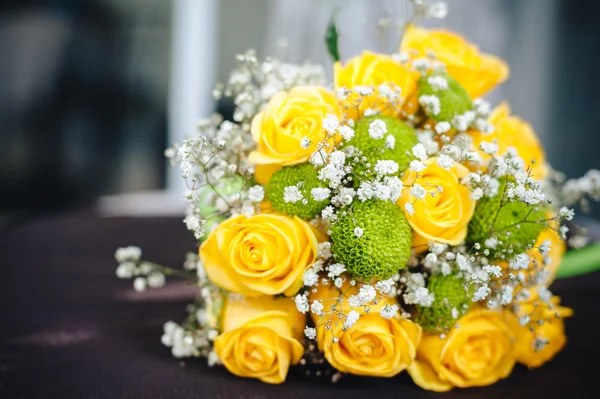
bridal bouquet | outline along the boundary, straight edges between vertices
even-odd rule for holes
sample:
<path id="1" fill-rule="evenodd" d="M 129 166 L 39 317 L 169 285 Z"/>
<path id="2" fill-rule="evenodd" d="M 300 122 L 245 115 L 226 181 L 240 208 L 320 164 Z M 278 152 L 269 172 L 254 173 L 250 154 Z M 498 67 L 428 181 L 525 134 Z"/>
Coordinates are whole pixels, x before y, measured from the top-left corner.
<path id="1" fill-rule="evenodd" d="M 293 65 L 273 58 L 260 62 L 253 51 L 237 56 L 238 65 L 227 84 L 215 88 L 215 97 L 233 97 L 236 107 L 232 122 L 215 117 L 200 123 L 197 134 L 165 151 L 171 162 L 179 165 L 188 187 L 189 210 L 184 222 L 199 241 L 198 253 L 189 253 L 183 269 L 169 269 L 144 260 L 138 247 L 119 248 L 117 276 L 133 279 L 136 290 L 163 286 L 167 274 L 193 278 L 199 291 L 184 323 L 166 322 L 162 341 L 176 357 L 206 357 L 210 365 L 222 365 L 233 374 L 275 384 L 284 382 L 291 366 L 303 367 L 307 374 L 326 375 L 337 381 L 343 373 L 390 378 L 406 370 L 421 388 L 437 391 L 491 384 L 508 376 L 517 362 L 534 369 L 548 361 L 565 346 L 564 319 L 572 314 L 549 289 L 566 248 L 567 225 L 575 213 L 568 206 L 600 194 L 600 172 L 592 171 L 580 179 L 567 182 L 547 164 L 543 148 L 530 125 L 513 114 L 507 102 L 493 108 L 481 97 L 510 76 L 505 61 L 485 53 L 455 33 L 406 25 L 398 52 L 387 54 L 368 52 L 340 62 L 336 27 L 331 23 L 326 41 L 333 59 L 333 82 L 325 82 L 323 67 L 311 64 Z M 438 16 L 445 9 L 415 1 L 417 13 Z M 568 236 L 581 245 L 582 236 Z"/>

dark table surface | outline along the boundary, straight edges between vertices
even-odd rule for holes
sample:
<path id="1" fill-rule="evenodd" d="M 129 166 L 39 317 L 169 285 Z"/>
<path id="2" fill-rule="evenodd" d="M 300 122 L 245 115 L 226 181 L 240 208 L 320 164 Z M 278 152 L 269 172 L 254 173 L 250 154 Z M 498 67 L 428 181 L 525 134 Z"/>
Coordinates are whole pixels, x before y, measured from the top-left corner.
<path id="1" fill-rule="evenodd" d="M 185 251 L 194 250 L 194 241 L 179 218 L 102 218 L 92 213 L 80 212 L 40 218 L 0 232 L 0 399 L 41 398 L 45 399 L 172 398 L 422 398 L 442 396 L 417 388 L 405 373 L 391 379 L 345 377 L 337 384 L 304 378 L 299 371 L 291 371 L 285 384 L 273 386 L 254 380 L 238 378 L 219 367 L 209 368 L 203 360 L 177 361 L 160 342 L 163 323 L 168 320 L 180 321 L 185 315 L 185 305 L 194 295 L 193 290 L 177 281 L 162 289 L 136 294 L 130 282 L 115 278 L 114 250 L 117 246 L 136 245 L 144 248 L 144 258 L 171 266 L 181 265 Z M 575 309 L 576 315 L 565 323 L 569 342 L 565 350 L 543 368 L 532 371 L 518 365 L 510 377 L 490 387 L 450 391 L 444 397 L 495 398 L 600 397 L 600 334 L 598 321 L 600 302 L 600 272 L 557 282 L 552 290 L 563 298 L 563 303 Z"/>

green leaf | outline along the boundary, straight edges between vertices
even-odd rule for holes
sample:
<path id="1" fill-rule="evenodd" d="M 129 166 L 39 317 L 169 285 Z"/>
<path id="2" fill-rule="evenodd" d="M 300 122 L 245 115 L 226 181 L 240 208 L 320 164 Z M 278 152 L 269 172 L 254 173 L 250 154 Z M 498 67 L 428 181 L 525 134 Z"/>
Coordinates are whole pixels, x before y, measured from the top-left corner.
<path id="1" fill-rule="evenodd" d="M 338 35 L 337 28 L 335 22 L 335 18 L 336 10 L 334 10 L 329 22 L 328 25 L 325 37 L 325 41 L 327 49 L 334 62 L 340 61 L 340 57 L 338 47 Z"/>
<path id="2" fill-rule="evenodd" d="M 586 274 L 600 269 L 600 244 L 596 243 L 580 249 L 568 251 L 565 255 L 558 270 L 556 278 L 567 278 Z"/>

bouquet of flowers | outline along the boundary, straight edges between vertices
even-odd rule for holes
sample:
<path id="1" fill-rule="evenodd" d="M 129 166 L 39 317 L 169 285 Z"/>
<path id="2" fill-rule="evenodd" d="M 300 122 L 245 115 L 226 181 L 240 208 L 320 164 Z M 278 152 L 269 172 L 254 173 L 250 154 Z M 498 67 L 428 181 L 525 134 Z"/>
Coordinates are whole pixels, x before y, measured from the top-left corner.
<path id="1" fill-rule="evenodd" d="M 237 56 L 238 65 L 227 84 L 216 87 L 214 97 L 231 96 L 235 102 L 234 123 L 215 116 L 199 124 L 197 134 L 165 151 L 171 163 L 179 165 L 188 187 L 189 210 L 184 222 L 199 241 L 199 252 L 188 254 L 183 270 L 166 268 L 141 259 L 139 247 L 119 248 L 117 276 L 133 279 L 136 290 L 163 286 L 167 274 L 192 278 L 198 286 L 198 295 L 184 323 L 166 322 L 162 341 L 176 357 L 206 357 L 210 365 L 220 364 L 237 376 L 257 378 L 266 383 L 283 383 L 291 365 L 303 366 L 308 374 L 326 374 L 336 381 L 343 373 L 390 378 L 406 370 L 420 388 L 437 391 L 491 384 L 509 375 L 516 363 L 538 368 L 565 346 L 563 318 L 573 315 L 549 289 L 565 250 L 568 228 L 563 224 L 573 218 L 572 204 L 600 194 L 600 172 L 592 171 L 580 179 L 567 182 L 547 164 L 544 151 L 531 126 L 513 114 L 505 102 L 494 108 L 480 97 L 508 78 L 509 68 L 501 59 L 484 53 L 455 33 L 406 25 L 397 54 L 367 52 L 343 62 L 338 58 L 336 26 L 330 24 L 326 42 L 334 61 L 334 83 L 325 82 L 323 67 L 310 64 L 294 65 L 275 59 L 258 60 L 253 51 Z M 416 16 L 444 16 L 444 6 L 414 1 Z"/>

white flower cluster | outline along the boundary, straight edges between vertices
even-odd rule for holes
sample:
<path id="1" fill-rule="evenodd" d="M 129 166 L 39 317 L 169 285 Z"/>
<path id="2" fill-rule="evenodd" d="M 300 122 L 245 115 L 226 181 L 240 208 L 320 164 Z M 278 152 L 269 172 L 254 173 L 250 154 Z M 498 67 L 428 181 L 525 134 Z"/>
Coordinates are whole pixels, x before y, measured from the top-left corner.
<path id="1" fill-rule="evenodd" d="M 325 85 L 325 73 L 321 65 L 307 63 L 300 65 L 285 63 L 273 58 L 268 58 L 261 63 L 254 50 L 248 50 L 247 52 L 236 56 L 237 66 L 231 74 L 227 85 L 217 85 L 213 93 L 215 99 L 219 99 L 223 96 L 233 98 L 236 106 L 233 117 L 235 121 L 242 125 L 248 125 L 253 117 L 261 110 L 275 93 L 282 90 L 288 90 L 295 86 L 310 85 Z"/>
<path id="2" fill-rule="evenodd" d="M 118 248 L 114 256 L 118 263 L 116 274 L 118 278 L 125 279 L 129 279 L 133 278 L 133 285 L 135 290 L 139 292 L 145 291 L 148 288 L 159 288 L 165 285 L 165 276 L 158 265 L 147 262 L 141 260 L 142 253 L 140 247 L 128 246 L 130 247 Z"/>
<path id="3" fill-rule="evenodd" d="M 167 347 L 171 348 L 172 355 L 176 358 L 199 357 L 206 357 L 209 365 L 212 366 L 219 363 L 218 357 L 212 348 L 210 342 L 216 338 L 216 330 L 211 330 L 212 334 L 203 329 L 191 330 L 193 329 L 187 329 L 173 321 L 169 321 L 164 324 L 161 342 Z"/>
<path id="4" fill-rule="evenodd" d="M 360 116 L 359 108 L 362 103 L 366 101 L 366 97 L 370 100 L 383 100 L 381 101 L 372 101 L 368 102 L 375 108 L 366 108 L 363 113 L 363 116 L 370 116 L 384 113 L 390 109 L 401 109 L 404 99 L 402 89 L 398 86 L 391 82 L 387 82 L 376 86 L 355 86 L 351 88 L 341 87 L 337 89 L 336 95 L 343 103 L 345 110 L 355 112 Z M 375 137 L 384 137 L 375 132 Z"/>

